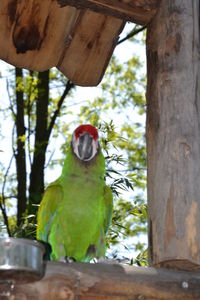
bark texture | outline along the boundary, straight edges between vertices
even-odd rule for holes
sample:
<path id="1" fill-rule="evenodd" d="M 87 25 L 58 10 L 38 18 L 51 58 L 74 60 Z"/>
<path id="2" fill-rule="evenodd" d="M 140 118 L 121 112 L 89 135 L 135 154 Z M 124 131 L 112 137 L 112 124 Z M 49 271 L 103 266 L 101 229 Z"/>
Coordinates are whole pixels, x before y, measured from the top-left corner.
<path id="1" fill-rule="evenodd" d="M 199 68 L 199 49 L 200 45 L 199 32 L 199 1 L 185 0 L 163 0 L 156 16 L 148 27 L 147 40 L 148 83 L 147 88 L 147 141 L 148 177 L 149 225 L 149 252 L 150 264 L 154 266 L 165 266 L 183 269 L 192 269 L 200 267 L 200 148 L 200 99 Z"/>
<path id="2" fill-rule="evenodd" d="M 29 212 L 34 212 L 35 210 L 32 204 L 40 204 L 41 197 L 44 191 L 44 172 L 46 151 L 48 143 L 47 131 L 48 129 L 48 115 L 49 93 L 49 71 L 45 71 L 38 74 L 38 96 L 36 100 L 36 117 L 35 138 L 34 153 L 33 162 L 31 168 L 30 181 L 29 194 L 30 200 L 29 207 Z"/>
<path id="3" fill-rule="evenodd" d="M 52 262 L 47 262 L 45 277 L 38 282 L 26 284 L 15 284 L 14 288 L 9 288 L 9 281 L 5 281 L 3 291 L 0 285 L 0 293 L 10 293 L 10 299 L 16 300 L 20 299 L 43 300 L 59 300 L 63 299 L 74 300 L 78 299 L 81 300 L 91 299 L 98 300 L 153 300 L 175 300 L 195 300 L 200 298 L 200 273 L 169 271 L 169 270 L 127 266 L 117 264 L 113 265 L 107 264 L 98 264 L 72 263 L 68 264 Z"/>

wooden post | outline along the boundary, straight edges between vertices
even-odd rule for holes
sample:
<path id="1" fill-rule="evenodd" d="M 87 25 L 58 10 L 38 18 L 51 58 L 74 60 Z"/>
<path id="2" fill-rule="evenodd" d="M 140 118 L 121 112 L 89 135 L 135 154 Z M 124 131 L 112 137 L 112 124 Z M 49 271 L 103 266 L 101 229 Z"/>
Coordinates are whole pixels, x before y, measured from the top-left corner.
<path id="1" fill-rule="evenodd" d="M 188 270 L 200 267 L 200 95 L 199 72 L 199 0 L 163 0 L 156 16 L 148 27 L 147 40 L 148 85 L 147 90 L 147 145 L 148 169 L 149 228 L 150 264 L 156 266 L 164 266 Z"/>

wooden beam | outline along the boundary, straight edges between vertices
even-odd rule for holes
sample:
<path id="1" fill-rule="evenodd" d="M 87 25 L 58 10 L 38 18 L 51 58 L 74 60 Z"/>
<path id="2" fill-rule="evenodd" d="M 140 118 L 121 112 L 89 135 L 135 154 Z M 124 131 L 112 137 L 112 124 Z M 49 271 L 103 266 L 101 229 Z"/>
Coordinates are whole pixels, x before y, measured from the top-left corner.
<path id="1" fill-rule="evenodd" d="M 146 299 L 144 300 L 152 299 L 156 300 L 160 299 L 173 300 L 190 300 L 200 299 L 200 273 L 194 273 L 174 271 L 168 271 L 170 270 L 127 266 L 122 265 L 74 263 L 68 264 L 53 262 L 48 262 L 46 268 L 46 273 L 44 278 L 38 282 L 26 284 L 15 284 L 15 286 L 10 292 L 10 299 L 52 300 L 71 299 L 77 299 L 81 300 L 88 299 L 103 300 L 107 299 L 112 300 L 122 300 L 133 299 L 137 300 Z M 4 287 L 4 293 L 6 292 Z"/>
<path id="2" fill-rule="evenodd" d="M 200 137 L 200 74 L 199 51 L 200 46 L 199 23 L 199 1 L 177 0 L 172 1 L 164 0 L 147 31 L 147 63 L 148 67 L 147 102 L 147 139 L 149 220 L 149 227 L 150 263 L 154 266 L 167 266 L 172 268 L 187 269 L 200 268 Z"/>
<path id="3" fill-rule="evenodd" d="M 63 7 L 67 5 L 75 7 L 79 9 L 86 9 L 88 8 L 99 13 L 108 15 L 112 16 L 128 21 L 134 22 L 143 25 L 148 24 L 151 20 L 155 14 L 160 4 L 160 0 L 150 0 L 152 1 L 146 0 L 121 0 L 123 1 L 117 0 L 57 0 L 58 3 Z"/>

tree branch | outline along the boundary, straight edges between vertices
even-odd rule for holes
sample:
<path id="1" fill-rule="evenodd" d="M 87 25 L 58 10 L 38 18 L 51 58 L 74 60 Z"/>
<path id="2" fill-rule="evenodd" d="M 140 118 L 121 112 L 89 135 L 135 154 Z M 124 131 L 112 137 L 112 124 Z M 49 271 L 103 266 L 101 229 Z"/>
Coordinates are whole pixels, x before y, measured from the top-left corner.
<path id="1" fill-rule="evenodd" d="M 55 149 L 54 149 L 51 154 L 44 168 L 46 169 L 50 163 L 53 156 L 55 152 Z"/>
<path id="2" fill-rule="evenodd" d="M 9 227 L 9 223 L 8 218 L 6 212 L 5 199 L 6 199 L 4 195 L 4 191 L 5 189 L 6 183 L 10 168 L 11 168 L 13 157 L 14 159 L 14 155 L 13 154 L 11 158 L 5 174 L 4 177 L 2 188 L 2 198 L 0 202 L 0 209 L 1 209 L 4 221 L 9 236 L 11 237 L 11 233 Z"/>
<path id="3" fill-rule="evenodd" d="M 30 177 L 29 194 L 29 199 L 28 214 L 36 214 L 36 209 L 32 204 L 40 204 L 41 196 L 44 190 L 44 171 L 45 159 L 46 151 L 48 143 L 47 134 L 48 110 L 49 100 L 49 70 L 38 73 L 37 92 L 38 92 L 36 100 L 36 116 L 35 135 L 35 139 L 33 161 L 31 167 Z"/>
<path id="4" fill-rule="evenodd" d="M 9 83 L 7 77 L 6 79 L 6 85 L 8 97 L 10 104 L 9 108 L 11 111 L 13 115 L 14 119 L 15 123 L 16 121 L 16 114 L 14 110 L 13 104 L 11 100 L 11 97 L 9 89 Z"/>
<path id="5" fill-rule="evenodd" d="M 24 121 L 24 88 L 22 87 L 23 81 L 23 73 L 22 69 L 18 68 L 15 68 L 16 100 L 16 122 L 17 144 L 17 151 L 15 157 L 16 161 L 17 181 L 17 192 L 18 196 L 17 207 L 17 225 L 19 226 L 22 221 L 22 216 L 26 209 L 27 200 L 26 195 L 26 160 L 25 143 L 25 139 L 26 131 Z"/>
<path id="6" fill-rule="evenodd" d="M 75 85 L 69 80 L 68 80 L 64 91 L 58 102 L 56 110 L 55 110 L 50 122 L 47 132 L 47 140 L 48 140 L 51 134 L 53 128 L 55 124 L 56 119 L 60 112 L 61 107 L 65 99 L 65 98 L 69 92 Z"/>
<path id="7" fill-rule="evenodd" d="M 32 107 L 30 99 L 31 97 L 32 90 L 33 76 L 33 71 L 29 71 L 29 73 L 31 77 L 31 81 L 30 86 L 28 92 L 27 110 L 28 124 L 28 134 L 27 138 L 28 152 L 29 161 L 30 167 L 32 163 L 30 150 L 31 146 L 30 145 L 31 127 L 31 111 Z"/>
<path id="8" fill-rule="evenodd" d="M 117 45 L 118 45 L 131 38 L 141 32 L 146 29 L 146 26 L 143 26 L 137 29 L 134 28 L 128 35 L 127 33 L 127 36 L 118 41 Z"/>

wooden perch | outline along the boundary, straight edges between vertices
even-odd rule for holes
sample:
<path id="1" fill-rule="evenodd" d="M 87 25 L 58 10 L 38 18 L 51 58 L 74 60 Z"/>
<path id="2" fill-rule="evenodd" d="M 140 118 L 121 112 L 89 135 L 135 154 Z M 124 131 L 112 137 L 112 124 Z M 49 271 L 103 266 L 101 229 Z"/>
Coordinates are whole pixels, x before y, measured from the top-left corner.
<path id="1" fill-rule="evenodd" d="M 160 0 L 154 0 L 150 1 L 146 0 L 141 0 L 137 1 L 133 0 L 121 0 L 123 1 L 117 0 L 56 0 L 62 6 L 70 5 L 75 7 L 79 9 L 84 9 L 88 8 L 99 13 L 112 16 L 128 21 L 134 22 L 143 25 L 148 24 L 151 20 L 155 14 L 160 4 Z"/>
<path id="2" fill-rule="evenodd" d="M 48 262 L 45 276 L 42 280 L 38 282 L 20 285 L 15 285 L 10 299 L 53 300 L 70 299 L 68 300 L 77 299 L 81 300 L 88 299 L 103 300 L 107 299 L 112 300 L 122 300 L 133 299 L 138 300 L 147 299 L 186 300 L 190 300 L 200 299 L 200 274 L 175 271 L 171 271 L 163 269 L 143 268 L 119 265 L 74 263 L 68 264 Z"/>

